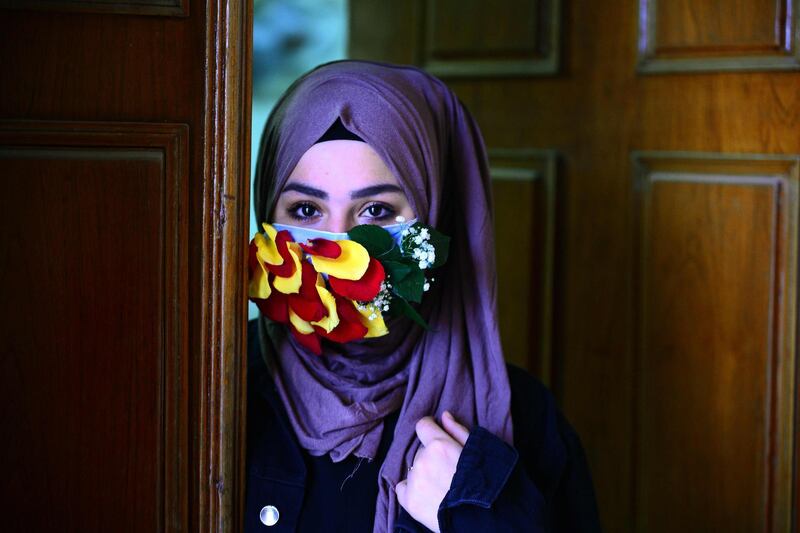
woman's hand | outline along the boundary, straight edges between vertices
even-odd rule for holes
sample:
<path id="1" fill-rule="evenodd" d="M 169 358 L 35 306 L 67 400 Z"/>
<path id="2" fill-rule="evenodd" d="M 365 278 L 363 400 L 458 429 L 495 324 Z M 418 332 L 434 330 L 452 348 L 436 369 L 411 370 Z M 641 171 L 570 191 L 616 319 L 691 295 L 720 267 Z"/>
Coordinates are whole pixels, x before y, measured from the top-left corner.
<path id="1" fill-rule="evenodd" d="M 469 430 L 455 420 L 450 411 L 445 411 L 442 417 L 442 427 L 436 423 L 433 417 L 428 416 L 420 419 L 416 425 L 416 433 L 422 444 L 415 457 L 406 479 L 398 483 L 395 488 L 399 503 L 415 520 L 435 532 L 439 532 L 437 512 L 440 505 L 450 487 L 460 455 L 469 435 Z"/>

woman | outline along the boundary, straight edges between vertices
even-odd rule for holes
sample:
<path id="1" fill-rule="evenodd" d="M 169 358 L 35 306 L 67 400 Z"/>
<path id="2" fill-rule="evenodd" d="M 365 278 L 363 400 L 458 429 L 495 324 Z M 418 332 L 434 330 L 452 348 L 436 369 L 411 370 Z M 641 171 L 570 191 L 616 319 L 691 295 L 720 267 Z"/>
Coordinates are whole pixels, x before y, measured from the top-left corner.
<path id="1" fill-rule="evenodd" d="M 415 68 L 344 60 L 318 67 L 293 84 L 277 105 L 265 127 L 258 159 L 254 203 L 258 219 L 268 222 L 273 241 L 281 228 L 306 250 L 316 267 L 315 243 L 348 240 L 348 230 L 363 223 L 384 226 L 399 240 L 412 218 L 451 237 L 449 258 L 432 276 L 417 310 L 427 329 L 404 317 L 386 318 L 385 327 L 375 338 L 335 343 L 319 325 L 305 330 L 299 321 L 273 322 L 267 300 L 260 300 L 264 314 L 249 329 L 249 383 L 246 530 L 327 531 L 586 531 L 599 529 L 591 482 L 579 441 L 555 407 L 552 397 L 539 383 L 520 370 L 504 365 L 497 324 L 490 188 L 486 157 L 477 124 L 443 82 Z M 315 274 L 322 295 L 334 280 Z"/>

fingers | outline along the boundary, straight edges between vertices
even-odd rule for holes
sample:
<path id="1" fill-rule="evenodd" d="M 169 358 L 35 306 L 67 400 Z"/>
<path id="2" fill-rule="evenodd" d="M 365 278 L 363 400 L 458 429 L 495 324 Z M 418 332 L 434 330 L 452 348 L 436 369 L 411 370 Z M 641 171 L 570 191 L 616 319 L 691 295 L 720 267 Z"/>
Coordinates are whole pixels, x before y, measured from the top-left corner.
<path id="1" fill-rule="evenodd" d="M 414 464 L 416 464 L 419 457 L 423 451 L 424 450 L 424 446 L 420 446 L 418 447 L 411 465 L 413 467 Z"/>
<path id="2" fill-rule="evenodd" d="M 427 416 L 419 420 L 416 426 L 416 433 L 423 446 L 427 446 L 432 441 L 438 438 L 448 440 L 453 440 L 457 442 L 463 447 L 469 435 L 469 429 L 458 422 L 450 412 L 445 410 L 442 416 L 442 425 L 437 424 L 433 417 Z"/>
<path id="3" fill-rule="evenodd" d="M 416 433 L 423 446 L 428 446 L 430 442 L 436 439 L 453 440 L 449 433 L 440 427 L 431 416 L 426 416 L 419 420 L 416 425 Z"/>
<path id="4" fill-rule="evenodd" d="M 467 439 L 469 436 L 469 430 L 464 426 L 458 422 L 450 412 L 446 410 L 443 414 L 442 419 L 442 426 L 446 432 L 450 434 L 462 447 L 466 444 Z"/>
<path id="5" fill-rule="evenodd" d="M 407 480 L 403 480 L 395 485 L 395 491 L 397 496 L 398 502 L 404 509 L 408 510 L 407 493 Z"/>
<path id="6" fill-rule="evenodd" d="M 395 491 L 398 503 L 416 520 L 432 531 L 438 531 L 438 509 L 452 483 L 463 447 L 469 434 L 468 430 L 454 419 L 448 411 L 442 417 L 441 426 L 429 415 L 417 421 L 415 429 L 421 444 L 417 449 L 406 478 L 395 485 Z"/>

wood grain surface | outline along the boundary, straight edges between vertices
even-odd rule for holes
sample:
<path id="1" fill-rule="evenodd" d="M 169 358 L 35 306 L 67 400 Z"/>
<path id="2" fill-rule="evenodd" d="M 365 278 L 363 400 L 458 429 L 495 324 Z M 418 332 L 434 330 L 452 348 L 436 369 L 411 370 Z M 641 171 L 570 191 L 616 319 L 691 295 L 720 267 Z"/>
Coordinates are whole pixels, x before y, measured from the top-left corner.
<path id="1" fill-rule="evenodd" d="M 10 505 L 3 531 L 229 531 L 237 529 L 242 465 L 245 331 L 244 265 L 248 208 L 250 4 L 243 1 L 183 2 L 134 3 L 81 3 L 76 7 L 57 2 L 0 9 L 0 141 L 0 181 L 5 191 L 2 202 L 3 243 L 0 293 L 4 294 L 0 346 L 3 362 L 0 385 L 3 390 L 2 428 L 14 437 L 3 442 L 3 497 Z"/>

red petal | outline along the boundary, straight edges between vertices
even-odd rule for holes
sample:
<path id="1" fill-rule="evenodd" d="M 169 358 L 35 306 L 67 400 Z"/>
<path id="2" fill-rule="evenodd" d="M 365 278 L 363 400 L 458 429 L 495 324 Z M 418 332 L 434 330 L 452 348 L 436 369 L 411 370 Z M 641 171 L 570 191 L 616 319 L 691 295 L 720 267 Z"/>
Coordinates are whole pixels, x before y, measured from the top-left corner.
<path id="1" fill-rule="evenodd" d="M 318 274 L 310 263 L 305 260 L 301 262 L 302 276 L 301 284 L 299 294 L 293 294 L 289 295 L 289 305 L 299 317 L 308 322 L 317 321 L 326 316 L 326 309 L 322 302 L 316 287 L 316 283 Z"/>
<path id="2" fill-rule="evenodd" d="M 249 273 L 249 277 L 252 278 L 253 274 L 256 270 L 256 269 L 260 268 L 257 257 L 257 246 L 254 240 L 251 240 L 249 244 L 249 254 L 248 261 Z"/>
<path id="3" fill-rule="evenodd" d="M 302 273 L 301 271 L 301 286 L 299 292 L 300 296 L 308 300 L 312 300 L 321 301 L 319 294 L 316 288 L 316 283 L 318 274 L 310 262 L 303 260 L 301 264 Z"/>
<path id="4" fill-rule="evenodd" d="M 328 280 L 333 291 L 339 295 L 357 301 L 370 301 L 376 297 L 380 289 L 380 284 L 385 278 L 385 272 L 381 263 L 376 258 L 371 258 L 370 263 L 367 270 L 361 279 L 353 281 L 340 279 L 333 276 L 329 276 Z"/>
<path id="5" fill-rule="evenodd" d="M 301 318 L 308 322 L 318 321 L 324 317 L 326 313 L 326 309 L 320 300 L 309 300 L 295 294 L 289 295 L 289 304 L 294 312 Z"/>
<path id="6" fill-rule="evenodd" d="M 319 334 L 335 342 L 344 343 L 364 338 L 368 330 L 366 327 L 359 323 L 344 321 L 340 321 L 339 325 L 329 333 L 327 333 L 321 328 L 315 328 Z"/>
<path id="7" fill-rule="evenodd" d="M 353 302 L 342 298 L 336 298 L 337 310 L 340 320 L 340 324 L 329 333 L 320 328 L 315 328 L 318 332 L 322 336 L 336 342 L 343 343 L 361 339 L 365 336 L 368 330 L 361 322 L 361 315 L 354 306 Z"/>
<path id="8" fill-rule="evenodd" d="M 279 254 L 283 258 L 283 263 L 277 266 L 266 263 L 267 268 L 277 276 L 286 278 L 292 276 L 295 271 L 295 265 L 288 249 L 287 243 L 292 241 L 290 234 L 287 230 L 283 230 L 277 233 L 275 240 L 276 247 Z"/>
<path id="9" fill-rule="evenodd" d="M 361 315 L 355 307 L 353 302 L 340 297 L 336 297 L 337 313 L 342 321 L 361 323 Z"/>
<path id="10" fill-rule="evenodd" d="M 316 355 L 321 355 L 322 351 L 319 337 L 316 333 L 304 334 L 300 333 L 294 326 L 290 324 L 290 330 L 293 335 L 301 345 Z"/>
<path id="11" fill-rule="evenodd" d="M 268 299 L 252 299 L 256 304 L 264 315 L 268 317 L 269 319 L 279 323 L 289 323 L 288 310 L 288 297 L 278 291 L 273 290 Z"/>
<path id="12" fill-rule="evenodd" d="M 331 259 L 337 259 L 341 254 L 341 247 L 334 241 L 322 238 L 318 238 L 309 240 L 310 245 L 300 243 L 301 248 L 307 253 Z"/>

